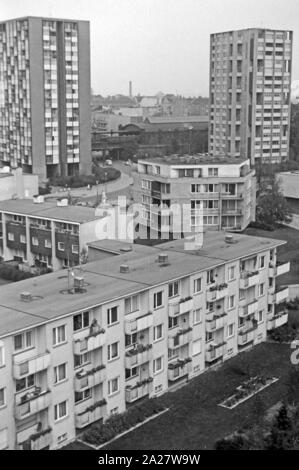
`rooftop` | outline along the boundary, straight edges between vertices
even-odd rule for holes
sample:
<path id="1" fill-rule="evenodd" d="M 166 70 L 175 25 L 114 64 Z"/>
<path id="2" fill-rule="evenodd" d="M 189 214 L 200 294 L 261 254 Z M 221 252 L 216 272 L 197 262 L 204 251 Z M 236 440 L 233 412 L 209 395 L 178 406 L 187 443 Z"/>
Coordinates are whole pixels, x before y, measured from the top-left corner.
<path id="1" fill-rule="evenodd" d="M 210 232 L 205 234 L 203 249 L 194 251 L 184 251 L 184 240 L 176 240 L 153 247 L 141 247 L 114 257 L 88 263 L 78 270 L 78 275 L 84 276 L 84 280 L 86 284 L 86 292 L 75 294 L 68 293 L 68 272 L 64 270 L 6 285 L 0 288 L 0 330 L 2 337 L 32 326 L 51 321 L 58 317 L 71 314 L 121 298 L 176 279 L 220 265 L 229 260 L 244 258 L 285 243 L 284 241 L 234 234 L 234 243 L 228 245 L 225 241 L 225 232 Z M 161 264 L 157 263 L 158 254 L 162 252 L 168 254 L 168 262 Z M 30 292 L 33 297 L 32 301 L 22 301 L 19 295 L 22 292 Z M 120 264 L 127 264 L 130 272 L 120 273 Z"/>
<path id="2" fill-rule="evenodd" d="M 153 116 L 151 117 L 147 117 L 144 122 L 147 123 L 154 124 L 175 123 L 205 123 L 209 121 L 209 120 L 208 116 L 194 115 L 196 116 L 167 116 L 157 117 Z"/>
<path id="3" fill-rule="evenodd" d="M 180 165 L 184 164 L 195 165 L 207 165 L 205 164 L 214 165 L 214 164 L 221 165 L 239 165 L 249 160 L 245 158 L 236 158 L 224 156 L 222 157 L 214 157 L 210 155 L 202 154 L 194 155 L 189 155 L 185 156 L 173 155 L 147 159 L 140 159 L 139 162 L 144 164 L 149 163 L 153 164 L 160 163 L 167 165 Z"/>
<path id="4" fill-rule="evenodd" d="M 42 203 L 34 203 L 32 199 L 10 199 L 8 200 L 0 201 L 0 211 L 21 215 L 32 216 L 38 218 L 51 219 L 64 222 L 83 223 L 95 220 L 100 217 L 95 216 L 95 209 L 82 206 L 73 206 L 71 205 L 63 207 L 57 206 L 56 200 L 46 200 Z"/>

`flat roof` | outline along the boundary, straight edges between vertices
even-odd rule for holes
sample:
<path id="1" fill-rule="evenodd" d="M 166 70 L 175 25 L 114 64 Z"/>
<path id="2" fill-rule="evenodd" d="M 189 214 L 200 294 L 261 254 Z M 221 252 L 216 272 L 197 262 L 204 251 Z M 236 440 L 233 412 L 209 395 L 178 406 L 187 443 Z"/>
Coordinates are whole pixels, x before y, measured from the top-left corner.
<path id="1" fill-rule="evenodd" d="M 39 16 L 28 15 L 28 16 L 19 17 L 15 18 L 12 18 L 5 20 L 0 21 L 1 24 L 13 21 L 23 21 L 29 19 L 37 19 L 49 21 L 54 21 L 73 22 L 83 22 L 90 23 L 90 21 L 88 20 L 82 20 L 66 18 L 49 17 Z"/>
<path id="2" fill-rule="evenodd" d="M 131 251 L 143 253 L 145 252 L 146 246 L 119 240 L 104 239 L 102 240 L 97 240 L 87 243 L 88 246 L 97 250 L 109 252 L 117 254 L 122 254 L 126 252 L 131 252 Z"/>
<path id="3" fill-rule="evenodd" d="M 189 251 L 184 250 L 184 240 L 175 240 L 152 247 L 138 246 L 141 248 L 113 257 L 88 263 L 75 271 L 84 278 L 86 285 L 86 292 L 73 294 L 68 293 L 68 272 L 64 270 L 5 285 L 0 288 L 0 336 L 6 336 L 15 332 L 57 319 L 61 317 L 103 304 L 147 289 L 177 279 L 220 265 L 228 261 L 246 257 L 279 246 L 285 241 L 233 234 L 234 243 L 228 245 L 225 241 L 225 232 L 209 232 L 204 234 L 204 245 L 201 250 Z M 168 262 L 163 264 L 157 263 L 158 254 L 162 252 L 168 254 Z M 20 292 L 30 292 L 33 297 L 32 301 L 23 301 L 20 297 Z M 120 273 L 120 264 L 127 264 L 129 268 L 129 273 Z"/>
<path id="4" fill-rule="evenodd" d="M 229 165 L 239 165 L 249 160 L 246 158 L 235 158 L 226 156 L 220 157 L 213 157 L 210 155 L 195 155 L 183 156 L 172 155 L 168 156 L 160 157 L 145 159 L 139 159 L 138 163 L 142 163 L 146 164 L 148 163 L 152 164 L 159 163 L 167 165 Z"/>
<path id="5" fill-rule="evenodd" d="M 22 215 L 33 216 L 33 217 L 57 220 L 82 224 L 83 223 L 99 219 L 100 217 L 95 215 L 95 209 L 83 206 L 71 205 L 63 207 L 59 207 L 56 200 L 46 200 L 42 203 L 34 203 L 32 199 L 10 199 L 8 200 L 0 201 L 0 211 Z"/>
<path id="6" fill-rule="evenodd" d="M 270 28 L 256 27 L 253 27 L 249 28 L 244 28 L 233 30 L 219 31 L 221 32 L 211 33 L 210 36 L 212 36 L 222 34 L 232 33 L 236 32 L 247 31 L 259 31 L 282 32 L 293 32 L 293 30 L 287 29 L 276 29 Z"/>

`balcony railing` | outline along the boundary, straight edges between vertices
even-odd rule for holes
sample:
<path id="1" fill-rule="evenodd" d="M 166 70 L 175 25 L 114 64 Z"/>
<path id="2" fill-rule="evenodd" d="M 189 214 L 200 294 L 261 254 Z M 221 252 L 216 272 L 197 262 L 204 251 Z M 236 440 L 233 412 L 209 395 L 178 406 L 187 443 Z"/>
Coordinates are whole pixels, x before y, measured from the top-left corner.
<path id="1" fill-rule="evenodd" d="M 107 403 L 105 399 L 103 399 L 85 409 L 83 412 L 77 413 L 76 412 L 75 419 L 75 424 L 76 428 L 80 429 L 94 422 L 104 418 L 107 414 Z"/>
<path id="2" fill-rule="evenodd" d="M 131 403 L 141 398 L 151 394 L 153 387 L 153 380 L 150 376 L 149 378 L 143 380 L 135 385 L 131 386 L 126 386 L 125 395 L 126 402 Z"/>
<path id="3" fill-rule="evenodd" d="M 103 346 L 105 344 L 106 340 L 106 336 L 105 331 L 103 328 L 99 328 L 98 330 L 93 332 L 81 339 L 75 339 L 73 343 L 74 353 L 75 355 L 79 355 L 99 348 Z"/>
<path id="4" fill-rule="evenodd" d="M 214 343 L 210 344 L 210 345 L 206 351 L 205 358 L 206 362 L 213 362 L 221 358 L 225 355 L 227 347 L 227 346 L 226 342 L 222 342 L 218 344 Z"/>
<path id="5" fill-rule="evenodd" d="M 206 330 L 207 332 L 211 332 L 215 331 L 224 327 L 226 323 L 227 313 L 223 313 L 219 315 L 215 314 L 213 314 L 210 319 L 210 315 L 208 318 L 207 316 L 206 325 Z"/>
<path id="6" fill-rule="evenodd" d="M 287 301 L 289 294 L 289 289 L 288 287 L 284 287 L 274 293 L 269 295 L 269 303 L 276 303 L 276 304 Z"/>
<path id="7" fill-rule="evenodd" d="M 181 299 L 179 302 L 175 303 L 170 303 L 168 308 L 168 312 L 170 317 L 174 317 L 180 315 L 190 312 L 193 308 L 193 298 L 191 297 L 186 297 L 188 298 Z"/>
<path id="8" fill-rule="evenodd" d="M 286 273 L 289 272 L 290 268 L 290 262 L 280 262 L 282 263 L 277 263 L 276 266 L 270 265 L 269 268 L 269 276 L 271 277 L 275 277 Z"/>
<path id="9" fill-rule="evenodd" d="M 142 316 L 136 318 L 136 315 L 138 315 L 138 312 L 134 314 L 134 312 L 131 313 L 125 316 L 125 333 L 129 335 L 146 329 L 151 327 L 153 324 L 153 316 L 152 312 L 148 312 L 148 313 Z"/>
<path id="10" fill-rule="evenodd" d="M 226 283 L 221 283 L 223 284 L 217 284 L 214 286 L 210 287 L 208 291 L 207 292 L 207 301 L 209 302 L 213 302 L 222 299 L 228 295 L 228 287 Z"/>
<path id="11" fill-rule="evenodd" d="M 46 409 L 50 406 L 51 401 L 51 397 L 50 390 L 42 391 L 37 387 L 35 391 L 27 394 L 23 396 L 20 402 L 15 404 L 15 416 L 17 420 L 21 420 Z"/>
<path id="12" fill-rule="evenodd" d="M 271 318 L 268 320 L 267 325 L 267 330 L 271 330 L 279 327 L 287 323 L 288 321 L 288 312 L 289 311 L 285 310 L 280 313 L 281 314 L 276 314 Z"/>
<path id="13" fill-rule="evenodd" d="M 241 317 L 245 317 L 253 314 L 257 311 L 258 307 L 258 302 L 257 300 L 253 300 L 248 304 L 244 306 L 240 306 L 239 311 L 239 316 Z"/>
<path id="14" fill-rule="evenodd" d="M 52 428 L 50 427 L 48 428 L 30 436 L 29 441 L 30 450 L 41 450 L 50 447 L 52 443 L 53 439 L 52 432 Z"/>
<path id="15" fill-rule="evenodd" d="M 91 388 L 105 381 L 106 379 L 106 367 L 103 365 L 101 365 L 88 371 L 86 371 L 78 372 L 75 377 L 75 381 L 74 385 L 75 387 L 75 391 L 81 391 L 87 388 Z"/>
<path id="16" fill-rule="evenodd" d="M 171 381 L 175 381 L 187 375 L 191 372 L 192 364 L 192 359 L 190 358 L 186 358 L 184 359 L 180 359 L 178 360 L 174 363 L 170 363 L 168 366 L 168 380 Z"/>
<path id="17" fill-rule="evenodd" d="M 13 374 L 14 378 L 18 380 L 28 375 L 32 375 L 48 368 L 51 361 L 51 357 L 49 352 L 38 355 L 27 360 L 21 362 L 17 362 L 17 358 L 14 359 Z"/>
<path id="18" fill-rule="evenodd" d="M 238 345 L 240 346 L 245 345 L 249 343 L 254 341 L 256 335 L 257 323 L 258 322 L 251 322 L 248 325 L 240 329 L 238 335 Z"/>
<path id="19" fill-rule="evenodd" d="M 259 272 L 257 271 L 243 271 L 240 275 L 240 289 L 244 289 L 249 288 L 258 284 L 259 280 Z"/>
<path id="20" fill-rule="evenodd" d="M 125 364 L 126 368 L 130 368 L 138 366 L 150 361 L 152 358 L 152 345 L 150 344 L 146 345 L 138 344 L 137 346 L 133 348 L 126 352 L 125 359 Z"/>
<path id="21" fill-rule="evenodd" d="M 175 349 L 173 348 L 184 346 L 184 345 L 189 343 L 192 339 L 192 327 L 187 327 L 189 328 L 179 330 L 175 335 L 168 338 L 168 347 L 171 349 Z"/>

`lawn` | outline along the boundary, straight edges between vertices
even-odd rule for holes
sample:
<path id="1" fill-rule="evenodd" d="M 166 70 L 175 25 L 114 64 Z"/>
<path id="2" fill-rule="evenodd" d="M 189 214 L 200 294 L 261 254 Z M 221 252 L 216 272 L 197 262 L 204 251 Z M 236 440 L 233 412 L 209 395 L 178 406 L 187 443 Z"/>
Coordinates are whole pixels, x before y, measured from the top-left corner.
<path id="1" fill-rule="evenodd" d="M 285 226 L 281 226 L 273 231 L 268 231 L 260 229 L 252 228 L 248 228 L 244 230 L 243 234 L 254 236 L 258 236 L 268 238 L 278 239 L 287 241 L 286 244 L 278 248 L 278 257 L 279 261 L 291 261 L 290 272 L 278 277 L 277 280 L 277 284 L 280 285 L 296 284 L 299 283 L 299 231 L 290 227 Z"/>
<path id="2" fill-rule="evenodd" d="M 156 449 L 213 449 L 215 441 L 246 425 L 254 423 L 260 411 L 260 405 L 254 397 L 241 404 L 231 411 L 218 406 L 218 404 L 233 393 L 246 377 L 243 372 L 249 367 L 251 375 L 277 376 L 280 380 L 257 395 L 262 401 L 267 409 L 283 398 L 286 392 L 285 380 L 292 367 L 290 360 L 291 349 L 288 345 L 264 343 L 249 351 L 242 353 L 225 363 L 217 370 L 211 370 L 194 379 L 187 385 L 174 392 L 167 393 L 161 397 L 167 406 L 171 407 L 170 411 L 159 417 L 151 422 L 108 445 L 105 449 L 109 450 Z"/>

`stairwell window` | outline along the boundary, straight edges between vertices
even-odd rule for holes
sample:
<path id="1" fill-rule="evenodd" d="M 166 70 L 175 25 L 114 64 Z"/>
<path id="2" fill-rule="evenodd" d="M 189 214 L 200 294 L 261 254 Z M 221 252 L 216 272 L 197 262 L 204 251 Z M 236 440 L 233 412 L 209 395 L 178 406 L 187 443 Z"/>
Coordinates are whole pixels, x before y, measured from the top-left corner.
<path id="1" fill-rule="evenodd" d="M 197 293 L 201 292 L 202 290 L 202 278 L 198 278 L 194 280 L 193 286 L 193 290 L 194 294 Z"/>
<path id="2" fill-rule="evenodd" d="M 68 412 L 67 408 L 67 401 L 64 401 L 54 406 L 54 420 L 57 421 L 67 416 Z"/>
<path id="3" fill-rule="evenodd" d="M 119 342 L 114 342 L 116 343 L 109 344 L 108 347 L 108 361 L 115 359 L 117 359 L 119 356 Z"/>
<path id="4" fill-rule="evenodd" d="M 161 324 L 154 327 L 154 341 L 157 341 L 163 338 L 163 324 Z"/>
<path id="5" fill-rule="evenodd" d="M 0 388 L 0 408 L 5 406 L 6 404 L 6 397 L 5 388 Z"/>
<path id="6" fill-rule="evenodd" d="M 265 283 L 262 283 L 258 285 L 258 294 L 259 296 L 263 296 L 265 293 Z"/>
<path id="7" fill-rule="evenodd" d="M 110 396 L 118 392 L 119 392 L 119 377 L 117 377 L 108 381 L 108 395 Z"/>
<path id="8" fill-rule="evenodd" d="M 265 256 L 261 256 L 259 259 L 259 269 L 263 269 L 265 266 Z"/>
<path id="9" fill-rule="evenodd" d="M 60 251 L 64 251 L 65 249 L 65 244 L 62 242 L 58 242 L 58 250 Z"/>
<path id="10" fill-rule="evenodd" d="M 155 309 L 161 307 L 163 304 L 163 292 L 161 291 L 154 294 L 154 307 Z"/>
<path id="11" fill-rule="evenodd" d="M 116 324 L 118 321 L 118 307 L 116 306 L 113 307 L 108 309 L 107 312 L 107 324 L 110 325 Z"/>
<path id="12" fill-rule="evenodd" d="M 52 333 L 53 344 L 54 346 L 57 345 L 64 343 L 66 340 L 66 336 L 65 325 L 60 326 L 55 328 L 53 328 Z"/>
<path id="13" fill-rule="evenodd" d="M 163 356 L 161 356 L 153 361 L 153 369 L 155 375 L 163 370 Z"/>
<path id="14" fill-rule="evenodd" d="M 66 370 L 66 362 L 55 367 L 54 368 L 54 383 L 56 384 L 65 380 L 67 376 Z"/>

